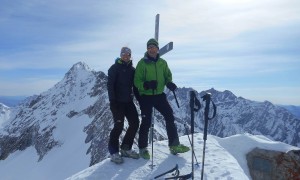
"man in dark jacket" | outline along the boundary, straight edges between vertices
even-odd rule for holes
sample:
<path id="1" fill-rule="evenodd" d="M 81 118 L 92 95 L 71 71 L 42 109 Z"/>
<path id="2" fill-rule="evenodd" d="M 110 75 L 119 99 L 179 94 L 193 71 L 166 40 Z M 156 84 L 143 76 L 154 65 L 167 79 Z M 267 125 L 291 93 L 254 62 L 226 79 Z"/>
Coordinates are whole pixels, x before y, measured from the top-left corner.
<path id="1" fill-rule="evenodd" d="M 150 39 L 147 43 L 147 51 L 142 59 L 138 63 L 135 74 L 134 81 L 135 86 L 137 87 L 140 95 L 140 99 L 139 102 L 141 110 L 142 116 L 142 121 L 139 132 L 139 138 L 138 142 L 140 157 L 143 157 L 145 159 L 150 159 L 150 155 L 147 149 L 147 142 L 149 131 L 151 124 L 152 111 L 153 107 L 159 111 L 163 116 L 166 122 L 166 129 L 169 142 L 169 146 L 171 154 L 183 153 L 189 151 L 189 148 L 179 143 L 179 140 L 176 125 L 175 127 L 173 111 L 166 98 L 164 91 L 165 85 L 173 92 L 177 87 L 172 81 L 172 74 L 168 66 L 166 61 L 159 56 L 158 52 L 159 48 L 158 43 L 155 39 Z"/>
<path id="2" fill-rule="evenodd" d="M 137 159 L 139 158 L 139 154 L 132 149 L 132 147 L 137 130 L 138 130 L 139 124 L 138 114 L 134 103 L 133 102 L 133 81 L 135 69 L 132 65 L 131 56 L 131 50 L 127 47 L 123 47 L 121 50 L 120 56 L 113 65 L 109 68 L 108 73 L 108 79 L 107 86 L 110 104 L 110 108 L 113 116 L 114 122 L 114 126 L 110 133 L 110 137 L 108 147 L 109 151 L 111 155 L 111 161 L 119 164 L 124 162 L 122 156 Z M 123 130 L 125 116 L 127 118 L 129 126 L 122 141 L 120 153 L 119 152 L 119 138 Z"/>

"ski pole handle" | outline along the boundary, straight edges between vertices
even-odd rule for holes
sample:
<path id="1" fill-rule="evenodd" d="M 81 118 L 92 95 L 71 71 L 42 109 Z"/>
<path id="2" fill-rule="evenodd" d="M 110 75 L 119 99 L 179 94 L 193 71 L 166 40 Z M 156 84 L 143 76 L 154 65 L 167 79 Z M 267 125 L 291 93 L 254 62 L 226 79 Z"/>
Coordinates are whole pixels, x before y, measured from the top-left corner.
<path id="1" fill-rule="evenodd" d="M 204 127 L 204 132 L 203 137 L 204 141 L 207 140 L 208 121 L 209 119 L 208 115 L 209 113 L 209 108 L 211 99 L 211 95 L 210 93 L 206 93 L 203 97 L 202 95 L 203 100 L 206 101 L 206 104 L 204 112 L 204 120 L 205 120 L 204 124 L 205 122 Z"/>

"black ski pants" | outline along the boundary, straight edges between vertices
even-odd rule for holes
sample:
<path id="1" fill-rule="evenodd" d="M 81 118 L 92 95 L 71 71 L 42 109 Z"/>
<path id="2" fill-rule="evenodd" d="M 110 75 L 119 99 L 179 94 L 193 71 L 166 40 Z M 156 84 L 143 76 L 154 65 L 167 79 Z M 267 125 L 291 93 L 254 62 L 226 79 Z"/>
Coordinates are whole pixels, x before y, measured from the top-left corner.
<path id="1" fill-rule="evenodd" d="M 110 154 L 113 154 L 119 152 L 119 138 L 123 130 L 125 116 L 126 118 L 129 126 L 126 132 L 122 142 L 121 145 L 121 149 L 127 150 L 131 150 L 134 140 L 135 136 L 137 132 L 139 125 L 138 113 L 137 112 L 136 107 L 132 101 L 128 103 L 121 103 L 119 102 L 115 105 L 110 104 L 110 108 L 112 113 L 114 122 L 114 126 L 110 133 L 110 137 L 108 147 Z"/>
<path id="2" fill-rule="evenodd" d="M 149 130 L 151 126 L 152 112 L 153 107 L 158 111 L 161 113 L 165 120 L 166 124 L 166 129 L 169 143 L 168 141 L 169 146 L 172 146 L 180 144 L 179 143 L 178 135 L 176 126 L 174 122 L 175 117 L 174 119 L 173 111 L 170 105 L 167 100 L 165 93 L 158 95 L 142 95 L 139 102 L 140 104 L 142 119 L 141 125 L 139 131 L 139 136 L 138 145 L 140 149 L 145 148 L 148 146 L 148 138 Z"/>

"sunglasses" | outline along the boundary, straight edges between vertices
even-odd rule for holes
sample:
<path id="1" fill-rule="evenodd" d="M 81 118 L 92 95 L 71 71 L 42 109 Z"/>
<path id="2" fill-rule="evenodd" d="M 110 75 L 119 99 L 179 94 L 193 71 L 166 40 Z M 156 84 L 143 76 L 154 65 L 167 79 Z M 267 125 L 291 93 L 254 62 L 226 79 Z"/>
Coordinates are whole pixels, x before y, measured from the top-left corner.
<path id="1" fill-rule="evenodd" d="M 154 45 L 150 45 L 146 48 L 149 49 L 156 48 L 156 46 Z"/>
<path id="2" fill-rule="evenodd" d="M 131 56 L 131 54 L 130 53 L 122 52 L 121 55 L 123 56 L 128 55 L 126 56 Z"/>

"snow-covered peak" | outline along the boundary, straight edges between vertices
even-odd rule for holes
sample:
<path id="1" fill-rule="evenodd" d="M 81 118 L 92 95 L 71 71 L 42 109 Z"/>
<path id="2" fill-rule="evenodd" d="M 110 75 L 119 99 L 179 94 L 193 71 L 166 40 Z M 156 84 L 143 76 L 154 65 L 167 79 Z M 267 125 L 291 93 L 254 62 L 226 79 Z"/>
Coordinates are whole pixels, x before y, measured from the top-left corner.
<path id="1" fill-rule="evenodd" d="M 215 90 L 216 89 L 212 88 L 206 91 L 207 92 L 211 93 L 212 97 L 213 98 L 217 101 L 221 101 L 225 102 L 224 101 L 228 102 L 231 101 L 235 101 L 237 100 L 237 96 L 234 95 L 231 91 L 227 90 L 223 91 L 223 92 Z"/>
<path id="2" fill-rule="evenodd" d="M 0 109 L 5 109 L 10 108 L 2 103 L 0 103 Z"/>
<path id="3" fill-rule="evenodd" d="M 91 71 L 90 67 L 85 63 L 80 61 L 81 62 L 78 62 L 71 67 L 73 68 L 69 69 L 74 71 L 77 70 L 84 70 Z"/>
<path id="4" fill-rule="evenodd" d="M 0 128 L 1 128 L 3 123 L 7 121 L 9 118 L 10 112 L 10 108 L 7 106 L 1 103 L 0 104 Z"/>
<path id="5" fill-rule="evenodd" d="M 82 92 L 90 91 L 89 90 L 95 85 L 96 73 L 88 67 L 88 65 L 83 62 L 78 62 L 71 67 L 69 71 L 65 74 L 64 78 L 53 87 L 51 88 L 47 91 L 39 95 L 45 97 L 43 96 L 49 97 L 50 101 L 55 101 L 55 103 L 62 103 L 67 104 L 72 102 L 79 98 L 79 99 L 83 99 L 87 94 Z"/>
<path id="6" fill-rule="evenodd" d="M 85 78 L 86 74 L 91 72 L 92 71 L 86 63 L 82 62 L 77 62 L 79 63 L 74 64 L 70 69 L 65 75 L 64 80 L 68 80 L 73 79 L 78 77 Z"/>

